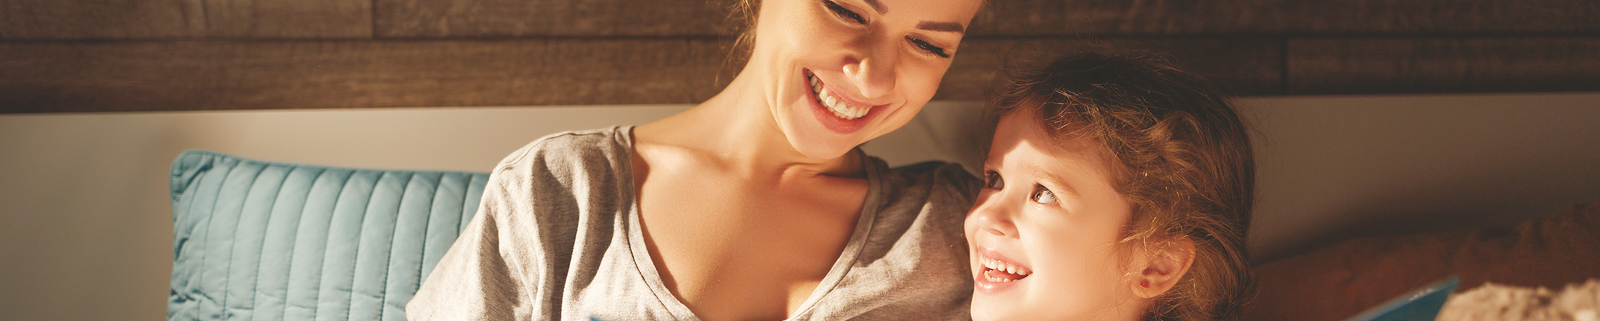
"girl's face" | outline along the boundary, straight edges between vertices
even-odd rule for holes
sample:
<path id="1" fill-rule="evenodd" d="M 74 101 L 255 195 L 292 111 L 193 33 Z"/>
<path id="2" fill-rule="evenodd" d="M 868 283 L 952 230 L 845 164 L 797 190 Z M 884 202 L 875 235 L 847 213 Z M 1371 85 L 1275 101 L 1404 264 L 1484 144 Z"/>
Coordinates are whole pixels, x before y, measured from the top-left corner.
<path id="1" fill-rule="evenodd" d="M 911 119 L 933 95 L 957 51 L 965 29 L 980 5 L 980 0 L 764 0 L 761 4 L 750 71 L 757 71 L 776 124 L 796 150 L 807 156 L 817 158 L 836 158 L 864 142 L 899 128 Z"/>
<path id="2" fill-rule="evenodd" d="M 972 317 L 977 320 L 1114 320 L 1136 318 L 1146 305 L 1133 291 L 1126 247 L 1118 243 L 1131 216 L 1131 204 L 1113 188 L 1107 153 L 1100 146 L 1084 139 L 1054 141 L 1047 137 L 1032 113 L 1020 110 L 1001 119 L 984 166 L 985 185 L 965 221 L 965 233 L 968 240 L 975 287 L 972 300 Z"/>

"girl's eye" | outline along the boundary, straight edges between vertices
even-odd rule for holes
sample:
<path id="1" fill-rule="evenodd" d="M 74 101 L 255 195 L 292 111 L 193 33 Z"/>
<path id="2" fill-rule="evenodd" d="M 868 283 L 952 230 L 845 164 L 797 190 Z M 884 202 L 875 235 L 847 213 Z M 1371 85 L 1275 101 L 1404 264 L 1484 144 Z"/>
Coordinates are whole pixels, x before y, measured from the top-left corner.
<path id="1" fill-rule="evenodd" d="M 997 172 L 991 171 L 986 171 L 984 174 L 984 188 L 993 189 L 1002 189 L 1004 186 L 1003 180 Z"/>
<path id="2" fill-rule="evenodd" d="M 943 58 L 950 58 L 950 54 L 946 52 L 944 48 L 936 46 L 923 40 L 909 37 L 906 38 L 920 49 Z"/>
<path id="3" fill-rule="evenodd" d="M 867 21 L 860 15 L 830 0 L 823 0 L 825 6 L 836 14 L 843 18 L 855 21 L 860 24 L 866 24 Z"/>
<path id="4" fill-rule="evenodd" d="M 1035 185 L 1034 190 L 1030 196 L 1030 200 L 1031 200 L 1037 203 L 1046 204 L 1055 203 L 1057 199 L 1053 192 L 1041 185 Z"/>

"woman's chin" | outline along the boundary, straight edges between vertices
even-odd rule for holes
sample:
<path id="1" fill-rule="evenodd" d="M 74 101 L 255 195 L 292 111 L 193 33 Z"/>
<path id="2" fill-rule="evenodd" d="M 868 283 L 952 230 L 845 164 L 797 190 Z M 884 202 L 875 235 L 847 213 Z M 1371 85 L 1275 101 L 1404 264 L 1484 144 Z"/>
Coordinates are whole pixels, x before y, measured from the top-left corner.
<path id="1" fill-rule="evenodd" d="M 785 135 L 791 147 L 804 156 L 815 159 L 835 159 L 844 156 L 856 147 L 870 139 L 867 134 L 874 130 L 870 128 L 858 128 L 852 132 L 842 133 L 837 131 L 820 122 L 807 105 L 802 102 L 798 108 L 791 108 L 787 126 L 783 126 Z"/>
<path id="2" fill-rule="evenodd" d="M 789 142 L 793 148 L 801 154 L 807 157 L 815 159 L 836 159 L 844 156 L 854 148 L 861 144 L 839 139 L 830 139 L 826 137 L 814 137 L 819 135 L 809 135 L 813 137 L 807 137 L 803 134 L 791 134 L 788 138 Z"/>

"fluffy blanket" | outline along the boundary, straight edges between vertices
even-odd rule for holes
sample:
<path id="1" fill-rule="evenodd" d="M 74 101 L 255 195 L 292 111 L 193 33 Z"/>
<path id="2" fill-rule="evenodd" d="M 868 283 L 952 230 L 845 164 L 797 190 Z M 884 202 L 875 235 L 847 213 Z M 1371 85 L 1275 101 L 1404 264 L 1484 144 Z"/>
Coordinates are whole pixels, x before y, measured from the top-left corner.
<path id="1" fill-rule="evenodd" d="M 1560 291 L 1556 292 L 1544 287 L 1530 288 L 1487 283 L 1479 287 L 1453 295 L 1447 302 L 1436 320 L 1445 321 L 1503 320 L 1507 321 L 1536 320 L 1600 321 L 1600 279 L 1590 279 L 1582 284 L 1570 284 Z"/>

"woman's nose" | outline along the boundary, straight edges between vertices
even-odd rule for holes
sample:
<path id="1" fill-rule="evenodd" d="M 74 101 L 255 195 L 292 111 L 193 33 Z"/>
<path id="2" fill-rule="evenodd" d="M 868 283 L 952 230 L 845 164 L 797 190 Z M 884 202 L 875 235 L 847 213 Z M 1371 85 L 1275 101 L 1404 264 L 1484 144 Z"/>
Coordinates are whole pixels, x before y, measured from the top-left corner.
<path id="1" fill-rule="evenodd" d="M 864 97 L 869 100 L 876 101 L 888 95 L 895 89 L 898 54 L 894 46 L 895 41 L 878 38 L 863 44 L 845 67 L 845 72 L 851 79 Z"/>

